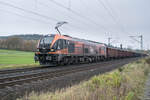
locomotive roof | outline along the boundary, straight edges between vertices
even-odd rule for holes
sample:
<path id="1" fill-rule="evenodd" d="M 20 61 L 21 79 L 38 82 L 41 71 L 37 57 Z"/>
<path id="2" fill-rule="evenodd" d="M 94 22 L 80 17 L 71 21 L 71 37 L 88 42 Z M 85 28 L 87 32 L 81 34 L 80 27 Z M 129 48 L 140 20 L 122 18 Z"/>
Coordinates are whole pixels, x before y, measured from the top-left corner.
<path id="1" fill-rule="evenodd" d="M 90 44 L 100 44 L 107 45 L 104 43 L 102 43 L 90 40 L 82 39 L 77 38 L 69 36 L 70 35 L 64 35 L 64 36 L 72 38 L 73 40 L 82 42 Z"/>
<path id="2" fill-rule="evenodd" d="M 133 50 L 129 50 L 124 48 L 120 49 L 122 48 L 111 46 L 113 45 L 110 46 L 104 43 L 93 41 L 91 40 L 81 39 L 69 36 L 70 35 L 62 35 L 68 37 L 76 41 L 85 42 L 83 43 L 94 44 L 92 45 L 97 44 L 103 44 L 101 45 L 108 47 L 109 48 L 118 49 L 116 50 L 126 51 L 133 52 L 137 53 L 137 52 Z"/>
<path id="3" fill-rule="evenodd" d="M 115 47 L 111 45 L 110 46 L 104 43 L 102 43 L 90 40 L 82 39 L 77 38 L 69 36 L 70 35 L 65 35 L 63 36 L 69 37 L 76 41 L 80 41 L 85 43 L 94 44 L 101 44 L 109 48 L 120 50 L 125 51 L 135 52 L 132 50 L 128 50 L 124 48 L 120 49 L 122 48 L 116 47 Z"/>
<path id="4" fill-rule="evenodd" d="M 110 46 L 104 43 L 93 41 L 91 40 L 81 39 L 69 36 L 70 35 L 62 35 L 68 37 L 75 41 L 78 41 L 90 44 L 94 44 L 92 45 L 96 44 L 99 45 L 97 44 L 102 44 L 102 45 L 107 47 L 110 48 L 120 50 L 125 51 L 136 52 L 132 50 L 128 50 L 123 48 L 123 49 L 117 47 L 111 46 L 113 45 Z M 47 36 L 55 36 L 57 34 L 51 34 L 49 35 L 44 35 Z"/>

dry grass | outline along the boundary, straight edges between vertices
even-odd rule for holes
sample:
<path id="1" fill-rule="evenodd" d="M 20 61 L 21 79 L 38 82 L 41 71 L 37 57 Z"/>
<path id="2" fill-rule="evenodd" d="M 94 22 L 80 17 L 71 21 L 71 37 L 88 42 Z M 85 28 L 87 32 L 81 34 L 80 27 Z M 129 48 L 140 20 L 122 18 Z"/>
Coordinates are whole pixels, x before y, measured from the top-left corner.
<path id="1" fill-rule="evenodd" d="M 83 82 L 78 85 L 73 86 L 65 89 L 58 90 L 55 92 L 51 92 L 36 94 L 38 93 L 33 92 L 29 95 L 17 100 L 141 100 L 143 92 L 143 87 L 146 79 L 149 72 L 150 66 L 150 58 L 148 58 L 146 59 L 140 60 L 136 62 L 126 65 L 122 68 L 106 74 L 95 76 L 88 81 Z"/>

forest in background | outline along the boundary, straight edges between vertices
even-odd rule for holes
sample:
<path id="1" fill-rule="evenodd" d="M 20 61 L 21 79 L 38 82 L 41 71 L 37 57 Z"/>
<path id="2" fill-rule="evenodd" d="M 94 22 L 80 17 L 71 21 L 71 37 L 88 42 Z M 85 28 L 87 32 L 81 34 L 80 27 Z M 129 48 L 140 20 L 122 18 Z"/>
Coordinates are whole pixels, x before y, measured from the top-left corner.
<path id="1" fill-rule="evenodd" d="M 0 40 L 0 49 L 5 49 L 14 50 L 29 51 L 36 51 L 36 49 L 38 41 L 42 35 L 34 34 L 32 35 L 20 35 L 8 36 L 4 36 L 2 37 L 1 35 Z"/>

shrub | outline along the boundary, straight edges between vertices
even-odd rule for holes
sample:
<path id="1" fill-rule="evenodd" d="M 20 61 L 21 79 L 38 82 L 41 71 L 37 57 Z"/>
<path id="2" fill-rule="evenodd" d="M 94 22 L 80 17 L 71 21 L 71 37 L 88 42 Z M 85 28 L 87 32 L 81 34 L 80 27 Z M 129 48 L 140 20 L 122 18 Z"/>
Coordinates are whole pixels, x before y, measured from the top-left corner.
<path id="1" fill-rule="evenodd" d="M 127 96 L 126 95 L 125 100 L 133 100 L 134 93 L 133 92 L 129 92 Z"/>
<path id="2" fill-rule="evenodd" d="M 148 58 L 144 61 L 148 64 L 150 64 L 150 58 Z"/>

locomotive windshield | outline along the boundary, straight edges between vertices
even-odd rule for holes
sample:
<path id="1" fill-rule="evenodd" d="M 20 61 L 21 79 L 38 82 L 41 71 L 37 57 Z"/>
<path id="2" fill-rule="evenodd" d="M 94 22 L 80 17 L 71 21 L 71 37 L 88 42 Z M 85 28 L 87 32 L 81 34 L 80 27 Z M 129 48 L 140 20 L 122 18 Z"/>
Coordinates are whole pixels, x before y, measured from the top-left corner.
<path id="1" fill-rule="evenodd" d="M 45 37 L 41 39 L 40 44 L 51 44 L 52 41 L 54 37 L 52 36 L 45 36 Z"/>
<path id="2" fill-rule="evenodd" d="M 50 46 L 54 38 L 54 36 L 45 36 L 40 40 L 39 47 L 39 48 L 46 49 L 50 49 Z"/>

